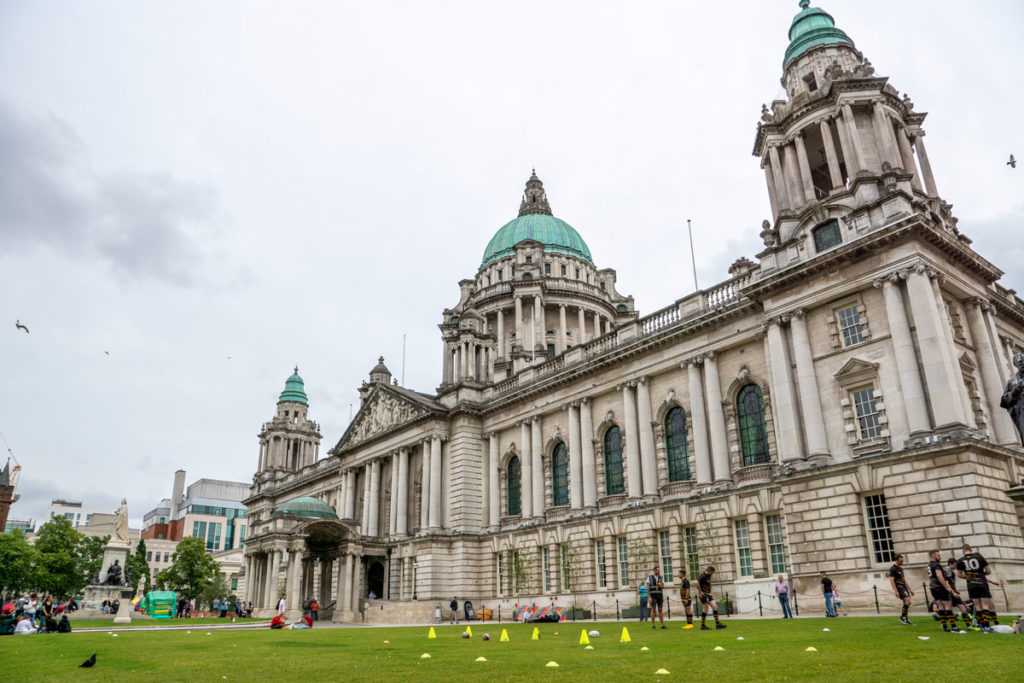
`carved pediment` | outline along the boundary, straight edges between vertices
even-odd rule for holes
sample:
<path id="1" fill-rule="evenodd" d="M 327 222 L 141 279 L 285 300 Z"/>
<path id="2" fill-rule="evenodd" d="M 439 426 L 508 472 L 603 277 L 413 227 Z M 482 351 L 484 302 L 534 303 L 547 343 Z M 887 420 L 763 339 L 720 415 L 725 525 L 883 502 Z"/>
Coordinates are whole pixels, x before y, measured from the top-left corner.
<path id="1" fill-rule="evenodd" d="M 858 358 L 851 358 L 834 375 L 835 380 L 841 385 L 848 385 L 866 381 L 877 377 L 879 364 L 869 362 Z"/>
<path id="2" fill-rule="evenodd" d="M 404 424 L 409 423 L 431 412 L 387 387 L 378 386 L 365 401 L 339 443 L 338 448 L 352 446 L 392 430 Z"/>

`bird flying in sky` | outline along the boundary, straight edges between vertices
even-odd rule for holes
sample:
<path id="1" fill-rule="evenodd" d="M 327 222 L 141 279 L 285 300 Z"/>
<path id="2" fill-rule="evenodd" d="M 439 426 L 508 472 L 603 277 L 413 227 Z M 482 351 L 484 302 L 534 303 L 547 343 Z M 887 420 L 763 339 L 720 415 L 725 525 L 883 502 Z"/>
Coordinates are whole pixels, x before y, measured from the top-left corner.
<path id="1" fill-rule="evenodd" d="M 29 333 L 29 329 L 24 325 L 20 323 L 20 320 L 16 320 L 16 329 L 19 329 L 24 330 L 25 333 Z"/>

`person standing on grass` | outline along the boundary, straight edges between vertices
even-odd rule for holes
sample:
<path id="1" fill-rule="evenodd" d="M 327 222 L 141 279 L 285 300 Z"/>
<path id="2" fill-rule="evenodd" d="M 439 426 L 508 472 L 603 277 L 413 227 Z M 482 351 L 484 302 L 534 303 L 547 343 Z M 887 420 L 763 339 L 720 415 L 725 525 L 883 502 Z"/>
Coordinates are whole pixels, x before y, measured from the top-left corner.
<path id="1" fill-rule="evenodd" d="M 637 590 L 638 599 L 640 611 L 639 619 L 640 623 L 646 620 L 648 613 L 648 608 L 649 590 L 646 583 L 641 583 Z"/>
<path id="2" fill-rule="evenodd" d="M 902 602 L 902 609 L 900 618 L 900 622 L 905 625 L 914 625 L 908 618 L 909 609 L 914 591 L 910 589 L 906 582 L 903 567 L 905 560 L 904 555 L 900 554 L 895 557 L 894 563 L 890 568 L 889 572 L 891 584 L 895 595 Z"/>
<path id="3" fill-rule="evenodd" d="M 38 611 L 39 620 L 37 632 L 42 632 L 46 626 L 47 620 L 53 618 L 53 611 L 52 596 L 47 594 Z"/>
<path id="4" fill-rule="evenodd" d="M 30 623 L 34 626 L 35 624 L 35 620 L 38 607 L 38 598 L 36 593 L 32 593 L 29 598 L 24 609 L 24 613 L 29 619 Z"/>
<path id="5" fill-rule="evenodd" d="M 780 606 L 782 610 L 784 619 L 793 617 L 789 602 L 790 586 L 782 574 L 779 574 L 775 586 L 775 592 L 779 600 Z"/>
<path id="6" fill-rule="evenodd" d="M 693 629 L 693 623 L 692 600 L 690 589 L 690 584 L 687 578 L 685 569 L 680 569 L 678 573 L 680 595 L 680 599 L 684 607 L 687 623 L 681 628 L 686 629 Z"/>
<path id="7" fill-rule="evenodd" d="M 712 578 L 716 570 L 713 566 L 708 566 L 704 572 L 698 577 L 698 583 L 699 597 L 702 608 L 702 621 L 701 630 L 711 630 L 706 624 L 707 613 L 709 608 L 712 610 L 717 629 L 723 629 L 727 626 L 720 622 L 717 603 L 712 594 Z"/>
<path id="8" fill-rule="evenodd" d="M 969 596 L 974 603 L 978 620 L 983 632 L 991 632 L 991 626 L 1000 624 L 994 608 L 994 604 L 988 584 L 1001 585 L 1000 583 L 987 577 L 991 572 L 991 567 L 980 553 L 973 552 L 970 546 L 966 544 L 961 547 L 964 554 L 957 564 L 957 572 L 960 577 L 966 579 Z"/>
<path id="9" fill-rule="evenodd" d="M 664 623 L 663 610 L 663 592 L 664 584 L 662 576 L 660 572 L 660 567 L 654 566 L 652 572 L 648 576 L 645 582 L 648 588 L 651 611 L 651 616 L 652 630 L 656 628 L 653 621 L 655 609 L 657 613 L 662 630 L 667 628 Z"/>
<path id="10" fill-rule="evenodd" d="M 947 582 L 944 569 L 940 560 L 941 552 L 936 548 L 930 554 L 930 561 L 928 569 L 929 586 L 932 597 L 936 600 L 939 619 L 943 630 L 947 632 L 962 633 L 963 631 L 956 626 L 956 618 L 952 611 L 952 598 L 959 595 Z"/>
<path id="11" fill-rule="evenodd" d="M 833 584 L 833 605 L 834 611 L 838 614 L 841 610 L 842 616 L 849 616 L 845 609 L 843 605 L 841 597 L 834 583 Z"/>
<path id="12" fill-rule="evenodd" d="M 825 603 L 826 617 L 836 617 L 833 601 L 833 582 L 827 575 L 826 571 L 820 571 L 820 583 Z"/>
<path id="13" fill-rule="evenodd" d="M 952 606 L 959 609 L 964 623 L 964 630 L 972 630 L 976 631 L 981 630 L 972 622 L 973 603 L 969 599 L 970 608 L 966 602 L 962 600 L 962 597 L 956 589 L 956 570 L 957 560 L 954 558 L 948 558 L 945 573 L 947 582 L 953 590 L 954 594 L 952 601 Z"/>
<path id="14" fill-rule="evenodd" d="M 282 594 L 282 595 L 278 603 L 278 614 L 284 614 L 286 610 L 286 594 Z"/>
<path id="15" fill-rule="evenodd" d="M 458 606 L 457 596 L 453 596 L 449 606 L 451 614 L 450 621 L 453 624 L 458 623 L 458 618 L 457 614 Z"/>

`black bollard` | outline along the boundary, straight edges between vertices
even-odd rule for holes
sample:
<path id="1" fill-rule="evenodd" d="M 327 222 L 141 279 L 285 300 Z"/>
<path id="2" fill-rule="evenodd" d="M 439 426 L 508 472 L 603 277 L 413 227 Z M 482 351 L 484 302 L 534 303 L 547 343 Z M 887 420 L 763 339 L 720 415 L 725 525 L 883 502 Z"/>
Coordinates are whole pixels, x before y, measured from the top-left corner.
<path id="1" fill-rule="evenodd" d="M 759 614 L 762 618 L 763 616 L 763 609 L 761 596 L 761 592 L 759 589 L 757 595 L 758 596 Z"/>
<path id="2" fill-rule="evenodd" d="M 616 621 L 620 621 L 621 620 L 620 613 L 619 601 L 620 600 L 616 599 Z"/>
<path id="3" fill-rule="evenodd" d="M 876 608 L 876 614 L 880 614 L 880 608 L 878 596 L 878 592 L 877 585 L 873 585 L 874 597 Z"/>

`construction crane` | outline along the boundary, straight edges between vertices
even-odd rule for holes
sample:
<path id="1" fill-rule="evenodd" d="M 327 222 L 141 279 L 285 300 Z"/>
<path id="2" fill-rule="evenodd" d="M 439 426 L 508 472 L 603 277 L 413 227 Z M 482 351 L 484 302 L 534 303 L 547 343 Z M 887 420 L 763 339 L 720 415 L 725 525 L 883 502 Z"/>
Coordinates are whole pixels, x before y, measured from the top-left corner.
<path id="1" fill-rule="evenodd" d="M 16 489 L 21 469 L 21 466 L 5 438 L 2 432 L 0 432 L 0 437 L 9 455 L 7 465 L 10 466 L 10 462 L 13 458 L 14 463 L 14 467 L 10 469 L 10 474 L 9 485 Z M 18 500 L 20 496 L 16 495 L 14 497 L 14 503 Z"/>

